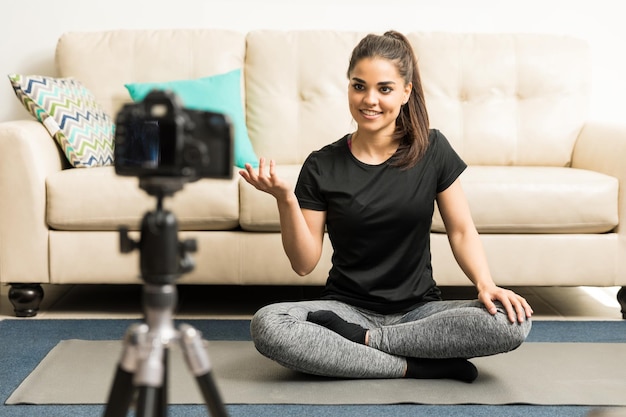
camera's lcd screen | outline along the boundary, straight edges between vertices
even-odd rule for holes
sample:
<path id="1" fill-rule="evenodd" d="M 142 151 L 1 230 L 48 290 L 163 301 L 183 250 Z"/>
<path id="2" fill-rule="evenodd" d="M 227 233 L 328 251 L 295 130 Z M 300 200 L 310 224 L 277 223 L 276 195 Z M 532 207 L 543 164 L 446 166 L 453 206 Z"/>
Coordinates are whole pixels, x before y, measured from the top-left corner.
<path id="1" fill-rule="evenodd" d="M 134 167 L 139 167 L 147 169 L 156 169 L 159 167 L 168 167 L 175 166 L 174 159 L 176 154 L 175 145 L 175 141 L 171 139 L 175 137 L 175 132 L 170 132 L 174 127 L 169 123 L 157 120 L 146 121 L 134 120 L 128 125 L 129 129 L 125 144 L 126 148 L 123 162 L 125 166 Z"/>

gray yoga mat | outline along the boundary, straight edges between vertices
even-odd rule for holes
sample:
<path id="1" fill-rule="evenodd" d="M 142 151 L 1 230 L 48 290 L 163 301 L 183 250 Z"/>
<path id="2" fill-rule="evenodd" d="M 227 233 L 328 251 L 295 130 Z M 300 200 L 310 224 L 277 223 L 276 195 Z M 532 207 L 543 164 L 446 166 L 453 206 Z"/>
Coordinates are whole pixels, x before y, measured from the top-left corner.
<path id="1" fill-rule="evenodd" d="M 346 380 L 309 376 L 290 371 L 260 355 L 249 341 L 209 341 L 207 347 L 223 402 L 229 404 L 383 404 L 409 403 L 430 404 L 488 404 L 587 405 L 626 405 L 626 344 L 610 343 L 527 343 L 510 353 L 471 360 L 479 368 L 479 378 L 471 384 L 449 380 Z M 66 340 L 60 342 L 9 397 L 6 404 L 105 404 L 121 352 L 121 341 L 100 341 Z M 185 364 L 180 347 L 174 344 L 171 349 L 169 372 L 169 404 L 202 404 L 203 400 L 195 380 Z"/>

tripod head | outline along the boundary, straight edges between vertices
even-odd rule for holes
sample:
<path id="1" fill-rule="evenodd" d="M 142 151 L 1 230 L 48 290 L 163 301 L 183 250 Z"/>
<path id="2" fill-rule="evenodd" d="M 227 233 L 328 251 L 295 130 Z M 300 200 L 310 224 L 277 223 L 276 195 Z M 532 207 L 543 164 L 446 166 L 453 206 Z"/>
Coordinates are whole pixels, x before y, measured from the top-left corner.
<path id="1" fill-rule="evenodd" d="M 128 234 L 128 228 L 120 226 L 120 249 L 122 253 L 129 253 L 136 249 L 140 250 L 140 263 L 141 277 L 146 283 L 160 285 L 173 284 L 181 274 L 192 271 L 195 265 L 189 253 L 198 251 L 195 239 L 190 239 L 182 241 L 178 241 L 178 223 L 174 213 L 163 209 L 163 201 L 165 197 L 172 196 L 181 189 L 188 180 L 177 177 L 148 177 L 140 179 L 140 187 L 149 194 L 157 198 L 156 209 L 145 214 L 142 220 L 140 240 L 132 240 Z"/>

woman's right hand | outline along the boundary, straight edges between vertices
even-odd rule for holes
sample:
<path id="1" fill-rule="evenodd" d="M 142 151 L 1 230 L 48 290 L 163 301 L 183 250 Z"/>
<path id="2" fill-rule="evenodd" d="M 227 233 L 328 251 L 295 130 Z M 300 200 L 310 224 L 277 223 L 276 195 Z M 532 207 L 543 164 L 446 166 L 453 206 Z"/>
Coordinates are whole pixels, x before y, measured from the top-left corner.
<path id="1" fill-rule="evenodd" d="M 269 174 L 265 173 L 266 168 L 265 164 L 266 162 L 264 158 L 259 159 L 258 173 L 254 171 L 254 169 L 249 163 L 245 164 L 245 169 L 239 171 L 239 174 L 249 183 L 257 189 L 265 192 L 273 196 L 278 200 L 288 198 L 292 191 L 289 184 L 277 176 L 275 172 L 275 161 L 270 160 L 269 165 Z"/>
<path id="2" fill-rule="evenodd" d="M 294 192 L 290 185 L 275 174 L 275 161 L 269 160 L 269 173 L 265 174 L 266 164 L 264 157 L 259 159 L 258 174 L 250 164 L 246 164 L 244 170 L 240 170 L 239 174 L 249 183 L 257 189 L 268 193 L 276 198 L 278 208 L 281 234 L 284 249 L 294 271 L 300 275 L 305 275 L 311 272 L 317 264 L 321 256 L 325 226 L 326 211 L 301 210 Z"/>

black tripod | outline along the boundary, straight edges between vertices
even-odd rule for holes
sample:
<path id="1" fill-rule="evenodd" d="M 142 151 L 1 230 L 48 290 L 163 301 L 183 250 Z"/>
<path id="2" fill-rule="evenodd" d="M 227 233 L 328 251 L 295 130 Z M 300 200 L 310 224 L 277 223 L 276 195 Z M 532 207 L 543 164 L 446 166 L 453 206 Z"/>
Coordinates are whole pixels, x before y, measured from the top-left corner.
<path id="1" fill-rule="evenodd" d="M 120 247 L 124 254 L 139 248 L 142 280 L 146 281 L 143 288 L 144 323 L 130 326 L 124 338 L 124 346 L 104 413 L 104 417 L 126 417 L 137 390 L 136 417 L 165 417 L 167 413 L 167 393 L 168 355 L 170 343 L 176 341 L 180 343 L 189 370 L 195 377 L 211 417 L 228 417 L 212 375 L 212 369 L 207 352 L 204 348 L 201 333 L 189 325 L 184 324 L 176 331 L 173 321 L 173 313 L 177 299 L 177 291 L 174 282 L 181 274 L 193 270 L 194 264 L 188 252 L 196 252 L 196 240 L 179 241 L 177 221 L 173 213 L 163 209 L 163 199 L 182 189 L 184 180 L 173 178 L 142 179 L 139 187 L 158 198 L 156 210 L 148 212 L 144 215 L 141 226 L 141 236 L 139 242 L 129 239 L 127 229 L 120 228 Z"/>

